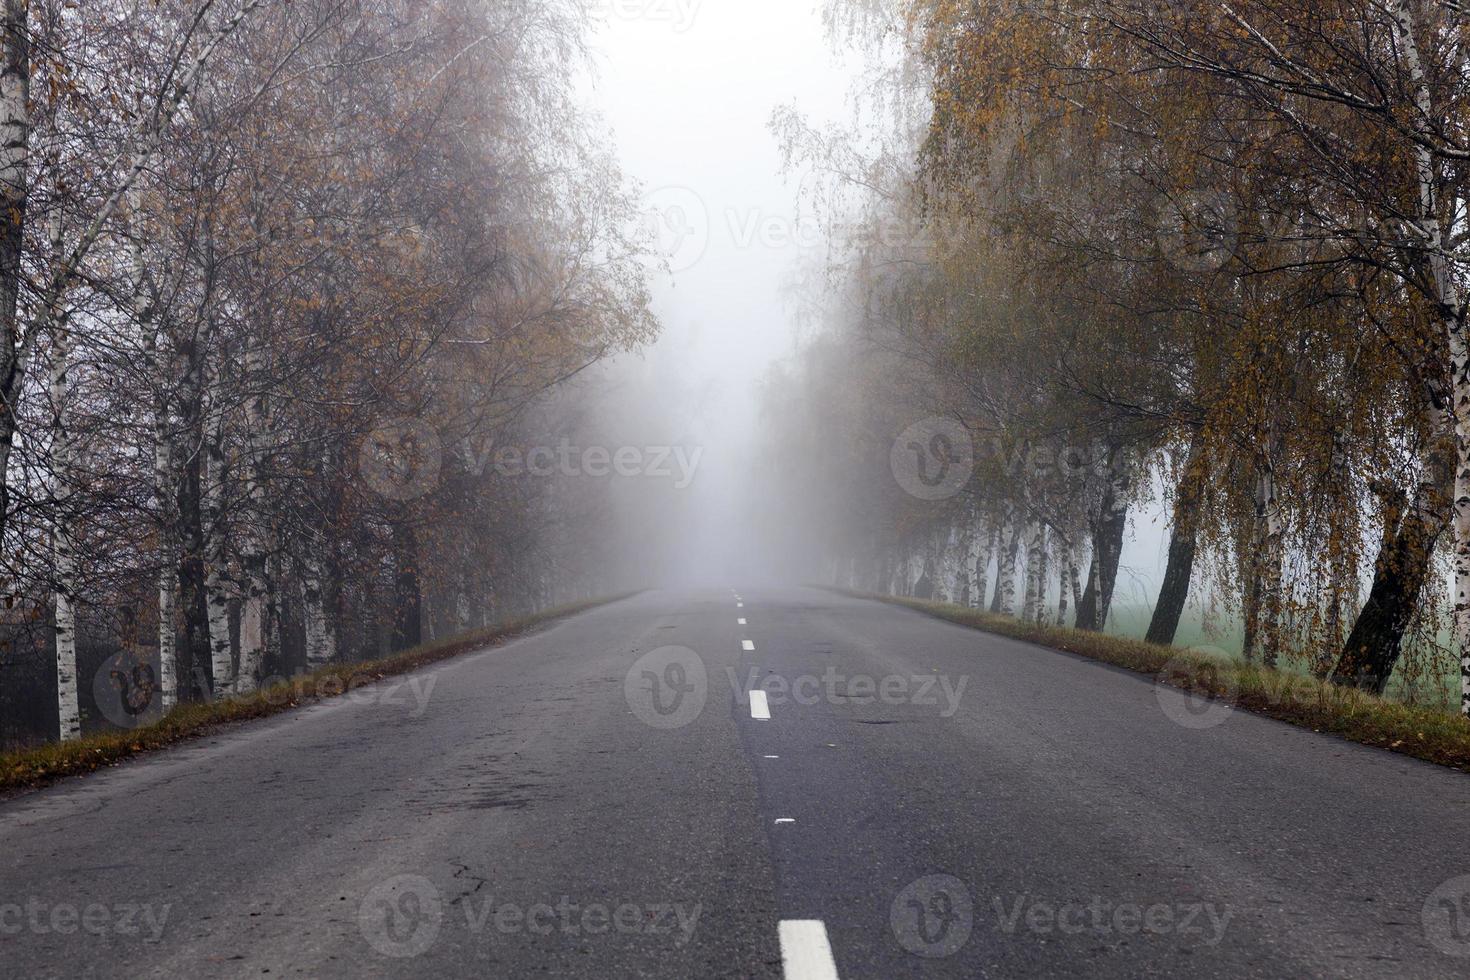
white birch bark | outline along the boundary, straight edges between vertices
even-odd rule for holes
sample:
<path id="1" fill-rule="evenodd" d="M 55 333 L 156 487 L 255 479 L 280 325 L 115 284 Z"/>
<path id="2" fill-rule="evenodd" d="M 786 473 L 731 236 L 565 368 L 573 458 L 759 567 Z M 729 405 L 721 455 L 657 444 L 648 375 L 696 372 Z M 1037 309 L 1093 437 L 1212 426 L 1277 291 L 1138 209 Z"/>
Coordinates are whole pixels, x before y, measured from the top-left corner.
<path id="1" fill-rule="evenodd" d="M 956 595 L 956 602 L 972 609 L 975 605 L 976 576 L 977 566 L 984 544 L 981 538 L 983 531 L 978 516 L 972 514 L 966 520 L 964 528 L 964 547 L 961 554 L 959 578 L 962 590 Z"/>
<path id="2" fill-rule="evenodd" d="M 968 552 L 968 544 L 964 539 L 962 527 L 949 526 L 941 533 L 946 546 L 942 550 L 941 572 L 939 576 L 940 585 L 936 590 L 936 598 L 941 601 L 954 603 L 959 601 L 962 587 L 961 574 L 964 562 L 964 557 Z"/>
<path id="3" fill-rule="evenodd" d="M 305 643 L 308 669 L 317 670 L 329 664 L 336 656 L 335 638 L 327 608 L 321 557 L 317 546 L 319 539 L 308 546 L 307 554 L 301 561 L 301 586 L 303 605 L 303 621 L 305 629 Z"/>
<path id="4" fill-rule="evenodd" d="M 1033 517 L 1028 526 L 1026 550 L 1025 585 L 1023 608 L 1023 620 L 1030 623 L 1040 623 L 1043 617 L 1046 537 L 1044 524 Z"/>
<path id="5" fill-rule="evenodd" d="M 224 502 L 226 473 L 222 414 L 215 414 L 207 424 L 204 474 L 204 516 L 207 547 L 205 585 L 214 697 L 219 700 L 229 697 L 234 689 L 235 680 L 229 624 L 229 604 L 231 598 L 227 565 L 228 558 L 227 545 L 228 530 L 225 525 Z"/>
<path id="6" fill-rule="evenodd" d="M 1037 561 L 1037 613 L 1035 622 L 1039 625 L 1045 625 L 1047 618 L 1046 612 L 1047 586 L 1050 576 L 1051 558 L 1050 535 L 1048 527 L 1042 523 L 1038 522 L 1040 533 L 1038 542 L 1039 546 L 1039 555 Z"/>
<path id="7" fill-rule="evenodd" d="M 171 490 L 174 476 L 171 439 L 168 427 L 166 399 L 159 398 L 155 411 L 154 440 L 154 497 L 159 520 L 158 539 L 158 571 L 157 582 L 158 600 L 159 692 L 161 709 L 166 713 L 177 705 L 179 694 L 176 621 L 177 595 L 177 541 L 174 503 Z"/>
<path id="8" fill-rule="evenodd" d="M 1455 493 L 1453 512 L 1454 542 L 1454 642 L 1461 659 L 1462 713 L 1470 717 L 1470 340 L 1466 334 L 1466 296 L 1457 279 L 1440 213 L 1436 166 L 1432 149 L 1436 138 L 1433 98 L 1418 46 L 1416 8 L 1411 0 L 1395 0 L 1393 11 L 1395 41 L 1407 73 L 1415 108 L 1412 124 L 1419 137 L 1414 148 L 1418 198 L 1417 231 L 1422 237 L 1431 280 L 1448 340 L 1452 386 L 1451 413 L 1456 450 Z"/>
<path id="9" fill-rule="evenodd" d="M 276 541 L 274 536 L 271 540 L 272 549 L 268 562 L 267 580 L 268 586 L 264 611 L 265 633 L 265 650 L 278 652 L 283 649 L 283 627 L 286 599 L 276 584 L 285 581 L 284 559 L 275 547 Z"/>
<path id="10" fill-rule="evenodd" d="M 267 528 L 268 502 L 265 478 L 267 460 L 272 444 L 273 419 L 266 389 L 266 352 L 264 343 L 251 340 L 245 356 L 244 383 L 253 387 L 245 405 L 245 450 L 241 474 L 245 503 L 241 534 L 240 556 L 244 590 L 241 612 L 239 664 L 236 676 L 235 690 L 237 694 L 250 694 L 256 690 L 271 634 Z"/>
<path id="11" fill-rule="evenodd" d="M 1080 609 L 1083 599 L 1084 587 L 1080 575 L 1080 564 L 1077 559 L 1075 548 L 1071 553 L 1072 557 L 1070 569 L 1070 584 L 1072 592 L 1074 609 Z"/>
<path id="12" fill-rule="evenodd" d="M 309 533 L 302 566 L 301 582 L 308 668 L 312 670 L 320 669 L 335 660 L 337 653 L 337 640 L 334 621 L 328 606 L 327 583 L 324 571 L 329 545 L 327 535 L 318 528 Z M 322 472 L 330 472 L 330 454 L 324 449 L 322 460 Z"/>
<path id="13" fill-rule="evenodd" d="M 81 734 L 78 669 L 76 644 L 77 636 L 76 609 L 78 562 L 72 524 L 76 515 L 69 513 L 72 495 L 74 443 L 70 425 L 70 372 L 72 367 L 73 339 L 65 312 L 55 308 L 46 315 L 53 332 L 49 380 L 49 393 L 52 405 L 51 434 L 51 458 L 54 483 L 54 510 L 51 522 L 54 587 L 54 630 L 58 699 L 58 737 L 62 742 L 77 739 Z M 63 229 L 60 209 L 52 215 L 49 234 L 53 255 L 59 254 Z"/>
<path id="14" fill-rule="evenodd" d="M 1350 542 L 1338 542 L 1328 572 L 1328 590 L 1325 629 L 1327 649 L 1335 657 L 1347 638 L 1344 628 L 1348 618 L 1358 609 L 1360 588 L 1357 561 L 1348 557 L 1356 552 Z M 1348 454 L 1348 438 L 1345 429 L 1339 428 L 1332 434 L 1331 479 L 1336 500 L 1335 509 L 1354 507 L 1355 498 Z M 1323 663 L 1323 670 L 1330 669 L 1331 661 Z"/>
<path id="15" fill-rule="evenodd" d="M 1069 607 L 1069 599 L 1076 594 L 1080 603 L 1080 588 L 1074 550 L 1069 540 L 1061 537 L 1060 548 L 1060 568 L 1058 616 L 1057 626 L 1066 626 Z"/>
<path id="16" fill-rule="evenodd" d="M 156 291 L 149 275 L 142 244 L 146 231 L 141 222 L 140 196 L 134 188 L 129 195 L 129 232 L 127 245 L 132 283 L 130 303 L 133 319 L 145 338 L 145 354 L 153 392 L 153 499 L 158 528 L 157 565 L 159 675 L 158 688 L 161 708 L 165 713 L 177 705 L 179 688 L 176 632 L 178 537 L 174 492 L 176 488 L 172 449 L 170 412 L 171 408 L 172 365 L 165 337 L 156 324 Z"/>
<path id="17" fill-rule="evenodd" d="M 1013 518 L 1008 518 L 1003 536 L 997 584 L 998 611 L 1001 615 L 1014 616 L 1016 609 L 1016 583 L 1020 530 Z"/>
<path id="18" fill-rule="evenodd" d="M 929 598 L 933 601 L 945 601 L 945 575 L 950 549 L 950 531 L 947 527 L 932 532 L 929 536 L 929 550 L 926 568 L 929 580 Z"/>
<path id="19" fill-rule="evenodd" d="M 29 159 L 31 66 L 29 0 L 4 0 L 3 20 L 0 24 L 0 109 L 0 212 L 10 219 L 0 225 L 0 532 L 5 528 L 10 512 L 8 470 L 17 425 L 15 411 L 25 376 L 26 349 L 20 342 L 21 327 L 18 304 L 23 274 L 22 262 L 29 197 Z"/>
<path id="20" fill-rule="evenodd" d="M 971 608 L 985 609 L 988 600 L 989 586 L 989 571 L 995 555 L 1000 527 L 989 514 L 981 518 L 980 526 L 975 536 L 977 552 L 974 562 L 974 584 L 971 597 Z"/>
<path id="21" fill-rule="evenodd" d="M 1259 614 L 1262 663 L 1269 668 L 1277 667 L 1282 638 L 1282 613 L 1284 606 L 1283 583 L 1283 555 L 1284 526 L 1278 494 L 1272 452 L 1267 452 L 1258 464 L 1256 499 L 1256 521 L 1257 573 L 1260 584 Z M 1274 430 L 1268 437 L 1268 444 L 1275 444 Z"/>
<path id="22" fill-rule="evenodd" d="M 58 689 L 59 737 L 62 742 L 80 738 L 81 728 L 77 667 L 75 598 L 77 589 L 77 557 L 67 510 L 71 495 L 73 441 L 69 426 L 69 373 L 71 365 L 72 341 L 64 318 L 56 317 L 49 384 L 53 408 L 52 455 L 57 513 L 53 519 L 52 538 L 55 585 L 54 592 L 54 635 Z"/>

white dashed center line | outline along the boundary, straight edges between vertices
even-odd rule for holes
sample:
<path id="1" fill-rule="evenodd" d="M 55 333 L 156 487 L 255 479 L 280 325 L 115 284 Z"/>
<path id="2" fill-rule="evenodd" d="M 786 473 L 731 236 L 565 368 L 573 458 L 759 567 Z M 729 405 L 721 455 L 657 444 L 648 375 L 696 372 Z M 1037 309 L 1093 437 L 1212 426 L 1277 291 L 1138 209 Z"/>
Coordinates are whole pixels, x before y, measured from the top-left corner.
<path id="1" fill-rule="evenodd" d="M 751 715 L 754 720 L 770 720 L 771 717 L 767 694 L 764 690 L 750 691 L 749 698 Z"/>
<path id="2" fill-rule="evenodd" d="M 824 924 L 818 920 L 787 920 L 779 923 L 779 936 L 785 980 L 838 980 L 838 975 Z"/>
<path id="3" fill-rule="evenodd" d="M 755 648 L 753 641 L 747 640 L 742 640 L 742 649 L 747 652 L 753 652 Z"/>
<path id="4" fill-rule="evenodd" d="M 738 618 L 738 624 L 743 626 L 748 624 L 746 618 Z"/>

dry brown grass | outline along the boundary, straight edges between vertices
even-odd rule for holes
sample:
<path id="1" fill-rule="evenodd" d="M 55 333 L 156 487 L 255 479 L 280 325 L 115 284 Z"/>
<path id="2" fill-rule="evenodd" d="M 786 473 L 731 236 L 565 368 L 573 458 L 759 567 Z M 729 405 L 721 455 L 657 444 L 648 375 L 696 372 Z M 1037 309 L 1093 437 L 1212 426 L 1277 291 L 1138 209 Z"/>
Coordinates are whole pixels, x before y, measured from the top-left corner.
<path id="1" fill-rule="evenodd" d="M 153 725 L 132 730 L 97 733 L 72 742 L 56 743 L 0 755 L 0 792 L 35 787 L 69 776 L 90 772 L 136 755 L 157 750 L 216 731 L 221 726 L 275 715 L 306 704 L 337 697 L 392 676 L 409 673 L 428 665 L 501 644 L 554 621 L 614 601 L 616 597 L 556 608 L 537 615 L 512 620 L 450 639 L 433 642 L 383 660 L 335 665 L 263 689 L 255 694 L 214 703 L 181 705 Z"/>
<path id="2" fill-rule="evenodd" d="M 1158 682 L 1228 702 L 1236 707 L 1359 743 L 1378 747 L 1463 771 L 1470 770 L 1470 719 L 1442 710 L 1406 704 L 1304 676 L 1119 637 L 1058 627 L 1040 626 L 964 607 L 913 599 L 848 592 L 854 596 L 896 604 L 964 626 L 1082 656 L 1155 677 Z"/>

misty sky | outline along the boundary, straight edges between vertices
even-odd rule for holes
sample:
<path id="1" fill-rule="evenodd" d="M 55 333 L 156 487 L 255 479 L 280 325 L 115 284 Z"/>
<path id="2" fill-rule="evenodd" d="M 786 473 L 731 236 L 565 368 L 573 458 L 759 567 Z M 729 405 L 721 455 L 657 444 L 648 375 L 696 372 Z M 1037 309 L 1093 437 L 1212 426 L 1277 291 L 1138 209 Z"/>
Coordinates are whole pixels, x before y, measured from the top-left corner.
<path id="1" fill-rule="evenodd" d="M 811 227 L 796 228 L 796 177 L 782 175 L 779 149 L 767 125 L 775 107 L 793 102 L 815 120 L 841 115 L 848 77 L 830 51 L 816 6 L 788 0 L 609 0 L 605 25 L 594 38 L 596 77 L 588 82 L 587 102 L 611 126 L 625 171 L 646 191 L 645 205 L 656 220 L 671 272 L 654 277 L 655 310 L 663 325 L 664 335 L 653 348 L 615 370 L 629 373 L 631 395 L 666 418 L 679 420 L 678 438 L 696 441 L 705 451 L 697 483 L 679 502 L 685 526 L 654 573 L 719 581 L 751 572 L 750 557 L 728 532 L 739 520 L 741 497 L 752 489 L 748 461 L 758 403 L 758 384 L 774 361 L 792 353 L 797 336 L 794 314 L 781 295 L 815 244 Z"/>
<path id="2" fill-rule="evenodd" d="M 697 482 L 657 515 L 623 514 L 629 528 L 682 523 L 680 531 L 654 544 L 647 535 L 639 538 L 660 553 L 646 558 L 649 579 L 722 584 L 769 571 L 758 563 L 759 531 L 739 526 L 750 494 L 760 494 L 761 476 L 750 464 L 760 382 L 774 362 L 791 354 L 801 337 L 788 287 L 823 254 L 813 226 L 796 223 L 797 190 L 802 174 L 783 175 L 778 144 L 768 126 L 773 109 L 793 103 L 815 124 L 844 119 L 854 68 L 835 54 L 825 35 L 818 4 L 794 0 L 606 0 L 605 22 L 594 38 L 596 75 L 586 83 L 588 105 L 611 127 L 624 169 L 646 192 L 645 206 L 658 218 L 661 245 L 672 271 L 654 278 L 655 309 L 665 332 L 654 348 L 613 368 L 627 396 L 639 404 L 628 418 L 677 420 L 674 438 L 699 444 L 704 451 Z M 1162 564 L 1165 530 L 1153 509 L 1139 509 L 1118 584 L 1123 602 L 1152 593 Z M 636 510 L 648 500 L 645 488 L 625 488 L 624 503 Z"/>

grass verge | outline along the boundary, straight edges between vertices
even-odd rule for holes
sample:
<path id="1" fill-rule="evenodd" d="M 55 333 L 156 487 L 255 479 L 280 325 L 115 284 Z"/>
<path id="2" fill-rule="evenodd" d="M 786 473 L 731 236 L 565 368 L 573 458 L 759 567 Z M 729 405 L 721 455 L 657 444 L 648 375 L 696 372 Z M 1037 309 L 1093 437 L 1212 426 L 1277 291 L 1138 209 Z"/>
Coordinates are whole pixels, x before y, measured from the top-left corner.
<path id="1" fill-rule="evenodd" d="M 973 609 L 921 600 L 840 590 L 849 596 L 894 604 L 967 627 L 1075 654 L 1154 677 L 1157 682 L 1309 729 L 1463 771 L 1470 770 L 1470 719 L 1439 709 L 1410 705 L 1300 675 L 1124 638 L 1060 627 L 1039 626 Z"/>
<path id="2" fill-rule="evenodd" d="M 616 597 L 564 606 L 421 646 L 386 659 L 356 663 L 335 664 L 312 673 L 271 685 L 253 694 L 217 702 L 182 705 L 154 724 L 136 729 L 101 732 L 73 741 L 0 754 L 0 793 L 38 787 L 65 777 L 91 772 L 140 754 L 154 751 L 210 733 L 224 725 L 272 716 L 308 704 L 341 696 L 384 679 L 512 640 L 548 623 L 624 598 Z"/>

